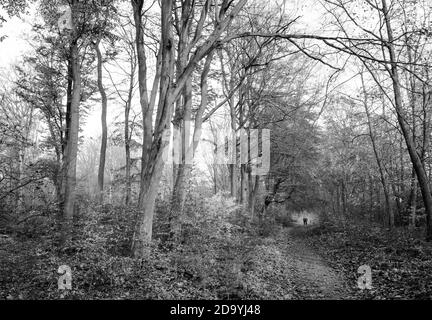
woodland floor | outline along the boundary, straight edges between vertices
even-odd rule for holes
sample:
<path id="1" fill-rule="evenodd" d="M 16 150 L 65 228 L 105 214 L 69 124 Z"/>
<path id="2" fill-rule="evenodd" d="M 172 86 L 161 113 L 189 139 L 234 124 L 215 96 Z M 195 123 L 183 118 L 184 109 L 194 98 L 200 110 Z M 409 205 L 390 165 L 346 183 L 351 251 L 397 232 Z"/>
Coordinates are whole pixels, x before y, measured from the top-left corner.
<path id="1" fill-rule="evenodd" d="M 347 280 L 342 273 L 331 267 L 324 261 L 320 255 L 303 241 L 293 234 L 294 228 L 297 233 L 304 231 L 304 227 L 290 227 L 283 229 L 278 236 L 279 242 L 285 253 L 288 264 L 288 272 L 292 278 L 295 285 L 295 290 L 297 293 L 297 298 L 304 299 L 352 299 L 352 293 L 349 288 Z"/>
<path id="2" fill-rule="evenodd" d="M 244 235 L 241 242 L 234 245 L 215 244 L 212 258 L 206 258 L 202 252 L 196 252 L 194 258 L 187 263 L 179 262 L 173 267 L 172 261 L 179 258 L 161 255 L 152 257 L 152 262 L 141 262 L 139 267 L 131 258 L 104 258 L 104 262 L 93 260 L 98 258 L 96 254 L 74 253 L 71 264 L 74 274 L 74 291 L 65 298 L 74 299 L 276 299 L 280 300 L 317 299 L 432 299 L 432 249 L 430 245 L 404 231 L 388 233 L 370 227 L 367 233 L 359 226 L 339 229 L 335 226 L 284 226 L 277 226 L 275 232 L 265 237 L 258 237 L 254 234 Z M 57 288 L 57 268 L 65 260 L 65 256 L 50 250 L 32 240 L 24 242 L 11 239 L 0 241 L 0 299 L 63 299 Z M 370 265 L 373 272 L 373 290 L 361 290 L 357 288 L 357 268 L 364 263 Z M 113 268 L 116 262 L 127 263 L 129 268 Z M 214 265 L 205 271 L 203 266 Z M 182 254 L 185 258 L 190 254 Z"/>
<path id="3" fill-rule="evenodd" d="M 231 250 L 232 256 L 225 257 L 224 261 L 233 260 L 229 265 L 230 273 L 234 275 L 234 280 L 237 284 L 236 289 L 230 287 L 218 292 L 215 298 L 228 299 L 247 298 L 262 299 L 351 299 L 352 295 L 343 274 L 329 266 L 314 249 L 307 245 L 297 234 L 304 232 L 304 227 L 280 228 L 273 236 L 257 240 L 247 239 L 246 249 L 240 259 L 234 259 L 234 256 L 238 256 L 235 249 Z M 33 297 L 40 284 L 45 285 L 49 291 L 54 289 L 56 285 L 50 279 L 55 270 L 44 270 L 47 266 L 41 248 L 36 249 L 33 254 L 28 252 L 28 244 L 9 243 L 3 242 L 0 246 L 0 265 L 1 269 L 0 282 L 3 299 L 23 299 Z M 46 277 L 42 274 L 43 270 L 48 273 Z M 47 279 L 41 283 L 37 280 Z"/>

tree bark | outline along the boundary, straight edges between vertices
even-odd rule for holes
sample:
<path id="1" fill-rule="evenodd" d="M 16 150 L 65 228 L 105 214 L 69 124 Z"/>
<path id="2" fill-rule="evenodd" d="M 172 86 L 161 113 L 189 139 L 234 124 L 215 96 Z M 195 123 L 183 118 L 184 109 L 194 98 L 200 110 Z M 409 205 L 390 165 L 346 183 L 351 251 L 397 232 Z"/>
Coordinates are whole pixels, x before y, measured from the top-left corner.
<path id="1" fill-rule="evenodd" d="M 147 83 L 147 58 L 145 49 L 144 32 L 143 15 L 142 11 L 144 3 L 144 0 L 131 0 L 133 11 L 135 25 L 137 57 L 138 63 L 138 78 L 140 101 L 143 123 L 143 137 L 142 144 L 141 167 L 139 202 L 139 207 L 142 208 L 145 206 L 144 201 L 145 188 L 144 186 L 149 184 L 149 181 L 145 181 L 146 175 L 146 166 L 149 165 L 149 158 L 151 145 L 152 141 L 153 109 L 149 102 Z"/>
<path id="2" fill-rule="evenodd" d="M 430 191 L 430 187 L 427 174 L 425 169 L 417 152 L 415 143 L 408 127 L 404 113 L 402 99 L 401 87 L 400 83 L 395 51 L 393 43 L 394 39 L 389 15 L 386 0 L 382 0 L 384 19 L 386 26 L 388 38 L 386 45 L 389 52 L 391 67 L 390 75 L 392 80 L 397 118 L 407 145 L 412 164 L 415 169 L 421 191 L 426 213 L 426 240 L 432 240 L 432 196 Z"/>
<path id="3" fill-rule="evenodd" d="M 172 86 L 172 77 L 174 69 L 173 44 L 172 25 L 172 1 L 162 1 L 161 18 L 162 23 L 161 28 L 161 62 L 162 60 L 161 71 L 158 113 L 154 135 L 154 139 L 151 145 L 148 157 L 148 164 L 143 167 L 143 171 L 141 175 L 141 186 L 139 204 L 141 211 L 136 222 L 132 243 L 132 252 L 135 257 L 142 257 L 146 255 L 147 251 L 147 245 L 151 242 L 152 236 L 152 226 L 154 213 L 154 209 L 158 186 L 160 181 L 164 164 L 163 161 L 163 153 L 164 149 L 167 145 L 168 141 L 162 141 L 164 130 L 169 130 L 169 122 L 171 119 L 173 103 Z M 143 77 L 143 73 L 140 73 L 139 78 Z"/>
<path id="4" fill-rule="evenodd" d="M 76 193 L 76 170 L 78 147 L 79 125 L 79 106 L 81 98 L 81 74 L 79 58 L 78 45 L 76 38 L 71 45 L 71 67 L 73 80 L 71 101 L 70 108 L 70 126 L 67 130 L 68 133 L 67 138 L 66 155 L 64 164 L 66 169 L 65 190 L 62 224 L 61 239 L 61 244 L 67 243 L 71 236 L 72 224 L 74 212 Z M 75 1 L 72 6 L 74 9 Z"/>
<path id="5" fill-rule="evenodd" d="M 99 47 L 100 43 L 100 39 L 95 43 L 95 48 L 97 56 L 97 83 L 99 92 L 101 96 L 102 110 L 101 117 L 102 133 L 101 142 L 99 163 L 98 176 L 98 182 L 99 202 L 103 203 L 104 182 L 105 170 L 106 159 L 107 139 L 107 130 L 108 132 L 107 123 L 107 95 L 105 89 L 103 85 L 103 73 L 102 68 L 103 60 L 101 51 Z"/>
<path id="6" fill-rule="evenodd" d="M 131 99 L 128 99 L 128 102 L 126 103 L 125 110 L 125 124 L 124 128 L 125 150 L 125 173 L 126 187 L 125 204 L 127 207 L 130 203 L 131 199 L 131 184 L 132 186 L 131 177 L 131 156 L 130 145 L 131 139 L 130 135 L 129 120 L 131 103 Z"/>
<path id="7" fill-rule="evenodd" d="M 152 237 L 152 226 L 157 189 L 160 181 L 164 164 L 163 154 L 169 142 L 163 139 L 164 131 L 169 129 L 170 122 L 173 114 L 173 106 L 174 102 L 182 91 L 187 81 L 191 76 L 198 62 L 212 51 L 216 42 L 224 32 L 227 27 L 245 4 L 247 0 L 240 0 L 232 10 L 228 16 L 224 17 L 226 10 L 229 6 L 220 9 L 218 22 L 214 30 L 203 44 L 196 49 L 183 73 L 174 86 L 172 82 L 174 78 L 174 54 L 173 49 L 174 41 L 172 29 L 172 11 L 173 1 L 161 1 L 161 12 L 161 73 L 159 91 L 159 101 L 158 110 L 155 123 L 155 128 L 148 158 L 148 162 L 143 171 L 141 185 L 139 206 L 141 211 L 137 218 L 132 243 L 132 251 L 135 257 L 143 257 L 146 253 L 146 248 Z M 142 72 L 139 77 L 142 78 Z"/>

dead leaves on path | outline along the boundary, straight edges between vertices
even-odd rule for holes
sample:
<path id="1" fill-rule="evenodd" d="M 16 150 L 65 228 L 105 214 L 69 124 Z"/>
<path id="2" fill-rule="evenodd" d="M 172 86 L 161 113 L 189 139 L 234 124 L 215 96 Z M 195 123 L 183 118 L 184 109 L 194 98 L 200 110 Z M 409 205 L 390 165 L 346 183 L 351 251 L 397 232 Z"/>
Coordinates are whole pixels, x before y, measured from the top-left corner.
<path id="1" fill-rule="evenodd" d="M 362 299 L 432 299 L 432 250 L 431 245 L 416 237 L 408 230 L 396 230 L 391 232 L 377 227 L 372 228 L 366 225 L 356 225 L 350 224 L 343 229 L 332 225 L 326 225 L 298 232 L 298 236 L 315 247 L 333 267 L 342 271 L 346 275 L 351 287 L 356 293 L 357 298 Z M 369 265 L 372 270 L 372 290 L 360 290 L 357 286 L 357 268 L 362 265 Z"/>

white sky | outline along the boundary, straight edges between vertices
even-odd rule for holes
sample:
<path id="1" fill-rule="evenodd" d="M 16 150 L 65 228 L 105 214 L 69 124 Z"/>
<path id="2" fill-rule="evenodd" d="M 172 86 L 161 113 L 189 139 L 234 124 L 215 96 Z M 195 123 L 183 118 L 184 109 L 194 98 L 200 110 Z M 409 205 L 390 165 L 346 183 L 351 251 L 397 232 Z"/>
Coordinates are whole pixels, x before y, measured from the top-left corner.
<path id="1" fill-rule="evenodd" d="M 1 55 L 0 56 L 0 75 L 1 79 L 9 79 L 13 65 L 19 64 L 21 57 L 31 49 L 27 41 L 31 34 L 31 24 L 34 20 L 36 15 L 36 11 L 34 7 L 30 9 L 30 15 L 20 18 L 15 17 L 7 21 L 0 30 L 0 36 L 5 35 L 9 36 L 0 44 Z M 324 11 L 315 0 L 273 0 L 275 4 L 285 1 L 286 11 L 291 13 L 292 16 L 300 16 L 297 31 L 307 33 L 319 33 L 321 29 L 322 15 Z M 101 103 L 94 103 L 85 122 L 83 129 L 83 133 L 86 138 L 91 137 L 95 138 L 101 135 L 101 120 L 100 122 L 101 107 Z M 110 131 L 112 131 L 112 124 L 117 116 L 123 117 L 123 104 L 114 101 L 110 101 L 108 107 L 108 126 Z M 139 102 L 135 99 L 134 108 L 139 113 Z M 110 87 L 110 83 L 109 78 L 105 78 L 105 87 Z M 322 76 L 327 77 L 324 73 Z"/>
<path id="2" fill-rule="evenodd" d="M 30 9 L 30 14 L 22 16 L 21 18 L 15 17 L 8 19 L 0 29 L 0 37 L 7 34 L 7 38 L 0 43 L 0 74 L 2 77 L 10 75 L 10 71 L 13 65 L 19 64 L 20 60 L 25 53 L 32 49 L 27 40 L 31 35 L 31 25 L 35 18 L 36 12 L 36 8 L 34 4 Z M 322 13 L 314 0 L 284 0 L 286 5 L 286 11 L 291 10 L 295 8 L 299 8 L 296 15 L 302 16 L 299 25 L 303 26 L 305 31 L 311 32 L 319 30 L 320 26 L 320 17 Z M 101 109 L 96 107 L 94 111 L 89 116 L 89 123 L 93 123 L 98 120 L 98 115 Z M 90 125 L 85 130 L 92 134 L 96 134 L 96 129 L 94 125 Z M 281 3 L 281 0 L 272 0 L 276 3 Z M 4 11 L 0 9 L 2 15 L 6 16 Z"/>
<path id="3" fill-rule="evenodd" d="M 2 79 L 7 78 L 13 66 L 19 63 L 20 60 L 30 47 L 26 39 L 27 39 L 28 35 L 31 30 L 31 26 L 29 23 L 22 20 L 16 17 L 14 17 L 4 24 L 2 28 L 0 28 L 0 37 L 5 35 L 8 37 L 0 43 L 0 74 Z"/>

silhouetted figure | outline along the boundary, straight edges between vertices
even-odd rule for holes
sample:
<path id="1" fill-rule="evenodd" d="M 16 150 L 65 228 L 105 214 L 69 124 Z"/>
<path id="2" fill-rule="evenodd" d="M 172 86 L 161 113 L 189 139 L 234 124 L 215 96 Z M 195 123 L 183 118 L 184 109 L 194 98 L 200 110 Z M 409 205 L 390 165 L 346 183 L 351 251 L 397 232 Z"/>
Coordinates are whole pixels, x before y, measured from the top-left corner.
<path id="1" fill-rule="evenodd" d="M 304 217 L 306 218 L 303 218 L 303 222 L 304 226 L 306 226 L 308 222 L 308 218 Z"/>

